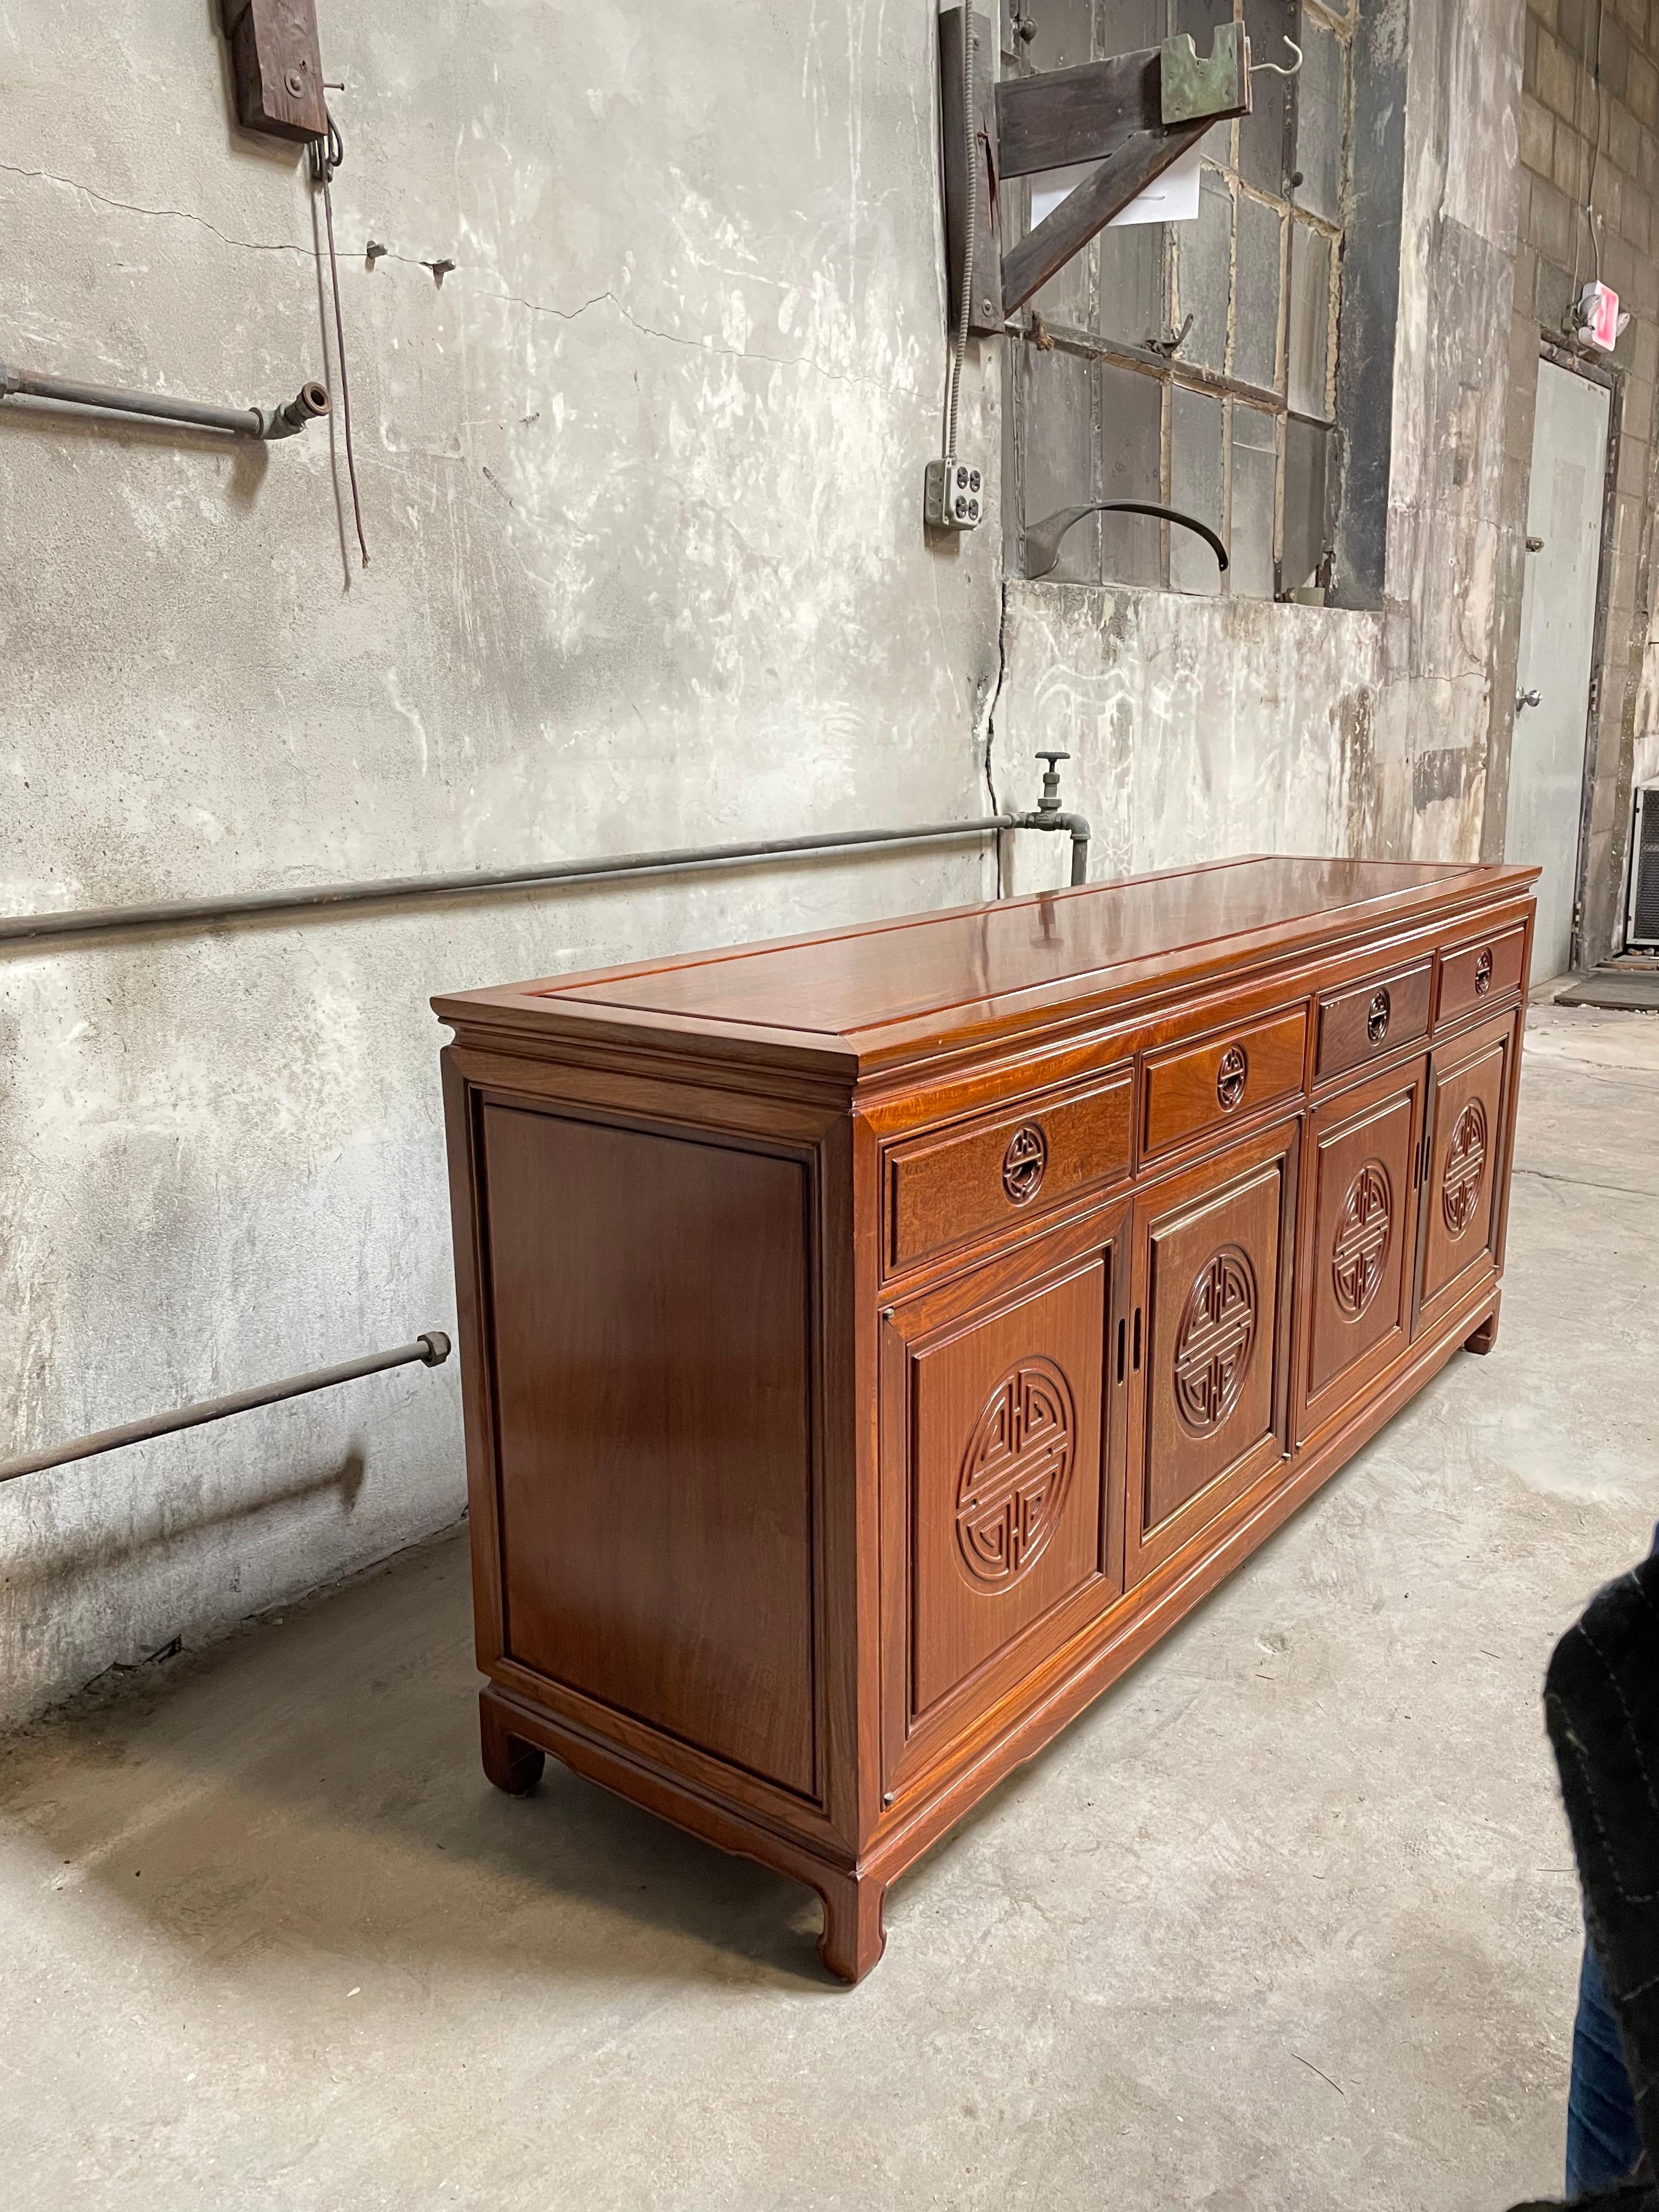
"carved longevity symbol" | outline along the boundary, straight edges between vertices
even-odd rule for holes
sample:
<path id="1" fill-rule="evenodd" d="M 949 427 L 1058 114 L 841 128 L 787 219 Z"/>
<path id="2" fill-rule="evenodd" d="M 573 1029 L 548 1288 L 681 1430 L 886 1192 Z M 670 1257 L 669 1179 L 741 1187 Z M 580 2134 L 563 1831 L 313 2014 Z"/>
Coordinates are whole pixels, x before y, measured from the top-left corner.
<path id="1" fill-rule="evenodd" d="M 1232 1045 L 1224 1052 L 1219 1064 L 1217 1085 L 1218 1100 L 1224 1109 L 1230 1112 L 1236 1109 L 1243 1099 L 1246 1085 L 1248 1069 L 1247 1054 L 1243 1048 Z"/>
<path id="2" fill-rule="evenodd" d="M 1185 1425 L 1199 1436 L 1212 1432 L 1231 1414 L 1238 1399 L 1249 1364 L 1256 1328 L 1256 1287 L 1251 1263 L 1243 1249 L 1230 1245 L 1215 1255 L 1206 1265 L 1192 1287 L 1178 1334 L 1174 1359 L 1174 1381 L 1177 1409 Z"/>
<path id="3" fill-rule="evenodd" d="M 1367 1032 L 1370 1042 L 1374 1046 L 1381 1045 L 1387 1035 L 1391 1014 L 1391 998 L 1388 988 L 1381 988 L 1374 994 L 1370 1002 L 1367 1018 Z"/>
<path id="4" fill-rule="evenodd" d="M 1024 1204 L 1036 1195 L 1045 1176 L 1048 1155 L 1047 1138 L 1039 1125 L 1027 1124 L 1018 1130 L 1009 1142 L 1003 1162 L 1002 1176 L 1007 1194 L 1015 1204 Z"/>
<path id="5" fill-rule="evenodd" d="M 1465 1107 L 1454 1128 L 1443 1178 L 1443 1212 L 1447 1226 L 1454 1238 L 1462 1236 L 1468 1228 L 1476 1211 L 1483 1183 L 1486 1160 L 1487 1124 L 1484 1107 L 1476 1100 Z"/>
<path id="6" fill-rule="evenodd" d="M 1370 1160 L 1357 1173 L 1344 1199 L 1333 1255 L 1333 1272 L 1338 1305 L 1352 1318 L 1358 1318 L 1367 1309 L 1380 1286 L 1391 1236 L 1391 1190 L 1386 1171 L 1380 1161 Z"/>
<path id="7" fill-rule="evenodd" d="M 1031 1566 L 1053 1532 L 1062 1507 L 1073 1455 L 1076 1423 L 1071 1390 L 1060 1368 L 1044 1358 L 1022 1362 L 997 1384 L 975 1428 L 961 1470 L 956 1511 L 957 1540 L 963 1561 L 972 1580 L 996 1588 L 1006 1587 Z"/>
<path id="8" fill-rule="evenodd" d="M 1484 997 L 1491 992 L 1493 975 L 1493 957 L 1488 947 L 1481 951 L 1477 959 L 1474 973 L 1474 985 L 1477 995 Z"/>

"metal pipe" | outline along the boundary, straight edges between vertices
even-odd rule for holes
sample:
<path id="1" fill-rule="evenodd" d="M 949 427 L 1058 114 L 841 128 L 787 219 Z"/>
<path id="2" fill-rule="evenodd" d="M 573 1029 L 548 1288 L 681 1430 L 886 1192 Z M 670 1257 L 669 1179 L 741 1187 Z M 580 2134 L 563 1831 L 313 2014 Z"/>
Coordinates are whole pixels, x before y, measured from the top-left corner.
<path id="1" fill-rule="evenodd" d="M 412 898 L 463 896 L 482 891 L 676 872 L 813 853 L 946 842 L 1025 827 L 1062 827 L 1060 820 L 1001 813 L 982 817 L 890 830 L 860 830 L 635 854 L 607 859 L 330 884 L 291 890 L 248 893 L 222 898 L 0 917 L 0 945 L 224 921 Z"/>
<path id="2" fill-rule="evenodd" d="M 447 1361 L 453 1346 L 446 1334 L 434 1329 L 395 1350 L 293 1377 L 82 1437 L 46 1451 L 0 1462 L 0 1483 L 82 1460 L 416 1362 L 433 1368 Z"/>
<path id="3" fill-rule="evenodd" d="M 331 400 L 326 386 L 315 380 L 306 382 L 294 399 L 276 409 L 231 408 L 33 374 L 0 362 L 0 399 L 25 397 L 100 410 L 175 422 L 269 442 L 297 434 L 311 421 L 331 412 Z"/>

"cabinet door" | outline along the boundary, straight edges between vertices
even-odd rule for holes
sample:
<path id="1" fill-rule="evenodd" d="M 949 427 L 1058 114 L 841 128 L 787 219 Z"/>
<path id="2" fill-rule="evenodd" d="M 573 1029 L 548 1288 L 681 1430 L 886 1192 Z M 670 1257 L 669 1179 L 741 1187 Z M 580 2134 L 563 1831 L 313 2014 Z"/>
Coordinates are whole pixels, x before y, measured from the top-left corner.
<path id="1" fill-rule="evenodd" d="M 1149 1190 L 1135 1200 L 1135 1307 L 1128 1326 L 1134 1407 L 1127 1535 L 1128 1574 L 1131 1583 L 1160 1564 L 1288 1456 L 1291 1292 L 1300 1122 L 1285 1125 Z"/>
<path id="2" fill-rule="evenodd" d="M 1122 1395 L 1107 1364 L 1126 1205 L 885 1312 L 882 1334 L 883 1647 L 884 1768 L 888 1791 L 913 1776 L 1121 1590 Z"/>
<path id="3" fill-rule="evenodd" d="M 1329 1102 L 1312 1117 L 1310 1220 L 1299 1274 L 1308 1322 L 1299 1358 L 1297 1435 L 1304 1442 L 1367 1391 L 1410 1343 L 1418 1218 L 1416 1165 L 1421 1139 L 1427 1062 L 1424 1059 Z"/>
<path id="4" fill-rule="evenodd" d="M 1509 1143 L 1509 1113 L 1520 1017 L 1510 1014 L 1438 1049 L 1431 1056 L 1415 1334 L 1430 1331 L 1497 1272 L 1500 1255 Z"/>

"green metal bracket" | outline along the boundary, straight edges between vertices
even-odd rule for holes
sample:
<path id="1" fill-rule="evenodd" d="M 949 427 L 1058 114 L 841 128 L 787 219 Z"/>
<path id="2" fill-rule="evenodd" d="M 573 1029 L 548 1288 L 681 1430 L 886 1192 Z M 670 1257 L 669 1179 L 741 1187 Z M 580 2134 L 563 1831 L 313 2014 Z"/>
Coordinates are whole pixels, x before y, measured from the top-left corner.
<path id="1" fill-rule="evenodd" d="M 1236 22 L 1216 27 L 1210 58 L 1200 60 L 1190 33 L 1167 38 L 1160 48 L 1162 120 L 1166 126 L 1237 112 L 1242 101 L 1248 103 L 1248 46 L 1243 27 Z"/>

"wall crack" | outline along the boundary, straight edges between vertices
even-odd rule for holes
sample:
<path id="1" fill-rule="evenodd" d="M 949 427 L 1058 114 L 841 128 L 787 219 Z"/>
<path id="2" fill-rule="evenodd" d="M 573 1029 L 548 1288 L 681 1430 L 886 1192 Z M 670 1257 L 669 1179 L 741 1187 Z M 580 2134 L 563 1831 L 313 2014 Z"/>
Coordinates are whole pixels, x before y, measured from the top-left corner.
<path id="1" fill-rule="evenodd" d="M 486 286 L 478 287 L 483 296 L 567 323 L 577 320 L 597 307 L 608 303 L 621 318 L 641 334 L 686 350 L 733 361 L 809 369 L 827 380 L 848 385 L 914 396 L 914 388 L 896 380 L 831 368 L 811 355 L 778 356 L 759 350 L 738 349 L 660 329 L 640 320 L 608 287 L 569 309 Z M 104 194 L 81 182 L 46 170 L 0 161 L 0 173 L 48 183 L 82 194 L 101 206 L 155 219 L 181 221 L 203 228 L 230 247 L 262 253 L 289 254 L 316 262 L 315 248 L 299 243 L 249 240 L 225 233 L 206 217 L 190 210 L 129 202 Z M 380 258 L 430 272 L 431 263 L 388 249 Z M 465 278 L 469 272 L 458 268 L 456 276 Z"/>

